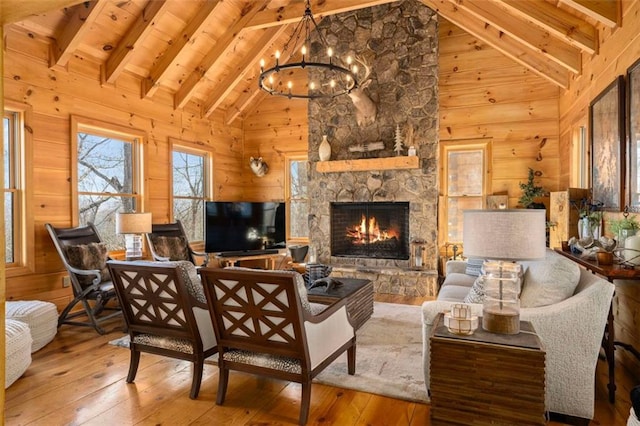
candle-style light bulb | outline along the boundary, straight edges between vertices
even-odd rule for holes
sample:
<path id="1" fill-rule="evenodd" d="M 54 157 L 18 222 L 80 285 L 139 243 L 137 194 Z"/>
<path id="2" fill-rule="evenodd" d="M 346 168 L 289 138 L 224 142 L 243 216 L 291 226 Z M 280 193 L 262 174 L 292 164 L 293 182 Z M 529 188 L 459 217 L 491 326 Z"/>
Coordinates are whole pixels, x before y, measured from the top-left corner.
<path id="1" fill-rule="evenodd" d="M 304 44 L 301 48 L 301 52 L 303 56 L 306 55 L 307 51 L 306 47 Z"/>
<path id="2" fill-rule="evenodd" d="M 352 72 L 355 74 L 357 74 L 358 70 L 358 66 L 357 65 L 353 65 L 352 68 Z"/>
<path id="3" fill-rule="evenodd" d="M 274 81 L 273 75 L 272 74 L 270 75 L 269 76 L 268 80 L 271 86 L 273 87 Z"/>
<path id="4" fill-rule="evenodd" d="M 264 59 L 261 59 L 260 62 L 260 67 L 262 73 L 264 70 L 265 63 Z"/>
<path id="5" fill-rule="evenodd" d="M 287 84 L 288 89 L 291 90 L 292 88 L 292 83 L 290 80 Z"/>
<path id="6" fill-rule="evenodd" d="M 278 50 L 276 50 L 275 55 L 276 62 L 276 66 L 278 65 L 280 56 L 280 51 Z"/>
<path id="7" fill-rule="evenodd" d="M 333 54 L 333 50 L 330 46 L 327 50 L 327 54 L 329 58 L 331 58 Z"/>
<path id="8" fill-rule="evenodd" d="M 336 81 L 332 79 L 331 81 L 330 79 L 330 87 L 333 88 L 334 88 L 336 84 L 335 82 Z"/>
<path id="9" fill-rule="evenodd" d="M 309 86 L 310 90 L 314 90 L 315 88 L 315 84 L 312 80 L 312 82 L 310 82 Z"/>
<path id="10" fill-rule="evenodd" d="M 350 56 L 349 55 L 346 59 L 347 65 L 351 66 L 350 65 L 352 64 L 352 57 Z"/>

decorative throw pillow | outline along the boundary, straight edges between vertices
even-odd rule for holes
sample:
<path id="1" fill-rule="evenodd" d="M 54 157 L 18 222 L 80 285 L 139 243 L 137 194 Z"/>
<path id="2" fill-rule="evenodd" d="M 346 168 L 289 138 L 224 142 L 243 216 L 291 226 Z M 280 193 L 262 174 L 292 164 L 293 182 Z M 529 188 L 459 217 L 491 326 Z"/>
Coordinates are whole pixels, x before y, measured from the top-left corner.
<path id="1" fill-rule="evenodd" d="M 478 303 L 482 304 L 485 298 L 484 277 L 479 276 L 475 281 L 467 295 L 464 300 L 464 303 Z"/>
<path id="2" fill-rule="evenodd" d="M 170 261 L 190 260 L 189 253 L 188 242 L 184 236 L 153 236 L 152 241 L 156 254 L 160 256 L 169 258 Z"/>
<path id="3" fill-rule="evenodd" d="M 101 277 L 101 282 L 110 281 L 111 277 L 106 263 L 108 259 L 108 251 L 105 243 L 90 243 L 85 245 L 71 245 L 66 248 L 67 258 L 70 265 L 76 268 L 84 270 L 96 270 L 100 271 Z M 83 287 L 91 284 L 95 276 L 91 275 L 86 276 L 78 275 L 78 281 Z"/>
<path id="4" fill-rule="evenodd" d="M 528 262 L 528 266 L 525 273 L 525 278 L 520 297 L 521 307 L 528 308 L 544 306 L 554 304 L 566 299 L 573 295 L 580 278 L 580 269 L 577 264 L 552 252 L 548 251 L 545 260 Z"/>
<path id="5" fill-rule="evenodd" d="M 484 260 L 485 259 L 479 258 L 468 258 L 467 261 L 466 267 L 465 274 L 478 277 L 479 275 L 480 277 L 481 270 Z"/>

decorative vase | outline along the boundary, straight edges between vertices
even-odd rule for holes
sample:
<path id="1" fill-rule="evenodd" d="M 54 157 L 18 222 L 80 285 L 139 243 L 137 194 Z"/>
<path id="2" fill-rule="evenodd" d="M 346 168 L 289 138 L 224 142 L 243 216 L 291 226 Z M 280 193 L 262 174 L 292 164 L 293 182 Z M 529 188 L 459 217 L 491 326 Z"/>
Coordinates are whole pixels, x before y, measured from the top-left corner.
<path id="1" fill-rule="evenodd" d="M 327 136 L 328 135 L 323 135 L 322 141 L 320 145 L 318 150 L 320 161 L 327 161 L 330 159 L 331 155 L 331 146 L 328 141 Z"/>

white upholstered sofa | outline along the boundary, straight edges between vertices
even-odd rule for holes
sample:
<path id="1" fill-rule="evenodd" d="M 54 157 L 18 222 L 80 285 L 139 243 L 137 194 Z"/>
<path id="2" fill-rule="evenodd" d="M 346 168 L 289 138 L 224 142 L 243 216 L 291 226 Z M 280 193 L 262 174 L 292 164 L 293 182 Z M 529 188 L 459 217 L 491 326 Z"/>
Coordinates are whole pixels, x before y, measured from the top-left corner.
<path id="1" fill-rule="evenodd" d="M 541 304 L 549 301 L 547 290 L 557 299 L 559 287 L 548 272 L 558 266 L 564 271 L 559 273 L 563 279 L 569 275 L 577 279 L 577 285 L 565 299 L 545 306 L 522 307 L 520 318 L 533 324 L 546 349 L 546 397 L 548 411 L 588 419 L 593 418 L 595 395 L 595 371 L 614 288 L 613 284 L 587 271 L 571 261 L 548 249 L 546 259 L 538 261 L 520 262 L 525 269 L 522 293 L 524 305 L 536 305 L 535 297 L 542 299 Z M 462 261 L 448 261 L 446 269 L 447 275 L 436 300 L 424 302 L 422 306 L 423 334 L 423 365 L 426 385 L 428 391 L 430 382 L 429 365 L 429 339 L 434 321 L 438 313 L 448 310 L 452 304 L 462 302 L 470 290 L 476 278 L 465 274 L 467 265 Z M 482 304 L 471 304 L 474 315 L 482 315 Z M 528 281 L 537 283 L 527 288 Z"/>

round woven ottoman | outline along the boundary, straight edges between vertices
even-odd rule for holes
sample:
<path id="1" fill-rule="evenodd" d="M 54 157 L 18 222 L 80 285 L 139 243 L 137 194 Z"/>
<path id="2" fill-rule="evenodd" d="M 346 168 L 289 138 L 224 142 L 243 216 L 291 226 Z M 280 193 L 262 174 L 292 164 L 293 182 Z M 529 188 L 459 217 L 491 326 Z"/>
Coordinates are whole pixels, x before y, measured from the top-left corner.
<path id="1" fill-rule="evenodd" d="M 24 323 L 20 321 L 10 319 L 6 319 L 5 324 L 5 341 L 6 345 L 5 358 L 5 389 L 12 385 L 27 369 L 31 363 L 31 350 L 32 340 L 29 327 Z"/>
<path id="2" fill-rule="evenodd" d="M 40 349 L 50 342 L 55 336 L 57 332 L 58 313 L 56 305 L 50 302 L 40 301 L 7 301 L 5 317 L 11 319 L 18 320 L 28 325 L 30 330 L 33 341 L 31 351 L 34 352 Z"/>

